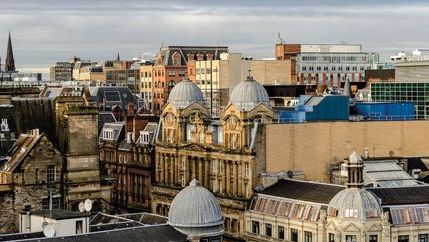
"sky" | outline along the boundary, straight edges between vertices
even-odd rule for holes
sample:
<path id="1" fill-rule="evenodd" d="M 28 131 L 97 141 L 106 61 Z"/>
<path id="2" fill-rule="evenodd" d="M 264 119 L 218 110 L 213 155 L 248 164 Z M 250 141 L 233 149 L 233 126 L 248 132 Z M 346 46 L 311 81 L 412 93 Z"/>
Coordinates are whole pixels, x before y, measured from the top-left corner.
<path id="1" fill-rule="evenodd" d="M 167 1 L 125 0 L 0 0 L 0 55 L 4 63 L 8 31 L 12 33 L 12 39 L 17 69 L 28 70 L 48 69 L 51 63 L 68 59 L 73 56 L 96 61 L 115 58 L 119 51 L 122 59 L 129 59 L 144 53 L 156 53 L 161 45 L 226 45 L 230 47 L 230 52 L 239 52 L 255 58 L 272 57 L 277 33 L 280 32 L 285 41 L 291 43 L 338 43 L 342 42 L 362 44 L 364 51 L 379 52 L 383 61 L 400 51 L 418 48 L 429 48 L 429 1 L 367 0 L 352 1 L 348 0 L 299 1 L 285 0 L 221 0 L 211 1 L 197 0 Z"/>

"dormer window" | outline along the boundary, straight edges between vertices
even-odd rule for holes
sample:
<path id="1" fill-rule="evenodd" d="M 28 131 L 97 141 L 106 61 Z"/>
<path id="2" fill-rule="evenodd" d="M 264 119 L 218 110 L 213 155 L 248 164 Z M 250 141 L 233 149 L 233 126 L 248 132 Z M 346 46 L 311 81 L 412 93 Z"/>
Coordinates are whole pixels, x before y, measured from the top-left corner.
<path id="1" fill-rule="evenodd" d="M 114 137 L 114 133 L 112 129 L 104 129 L 103 132 L 103 139 L 113 140 Z"/>
<path id="2" fill-rule="evenodd" d="M 180 66 L 181 64 L 181 56 L 179 52 L 175 52 L 172 56 L 173 67 L 174 66 Z"/>
<path id="3" fill-rule="evenodd" d="M 152 132 L 142 131 L 140 133 L 140 142 L 141 144 L 145 144 L 146 145 L 151 143 L 151 135 L 153 134 Z"/>
<path id="4" fill-rule="evenodd" d="M 4 117 L 1 121 L 0 130 L 1 132 L 5 132 L 9 131 L 8 122 L 9 121 L 5 118 Z"/>

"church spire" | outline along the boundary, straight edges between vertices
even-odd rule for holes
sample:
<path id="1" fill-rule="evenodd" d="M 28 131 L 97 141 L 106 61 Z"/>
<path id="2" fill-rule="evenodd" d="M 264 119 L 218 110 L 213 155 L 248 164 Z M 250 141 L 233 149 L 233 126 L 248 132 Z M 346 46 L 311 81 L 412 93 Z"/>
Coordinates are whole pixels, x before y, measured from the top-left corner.
<path id="1" fill-rule="evenodd" d="M 115 60 L 120 61 L 120 56 L 118 51 L 117 55 L 117 59 Z"/>
<path id="2" fill-rule="evenodd" d="M 11 38 L 10 31 L 9 34 L 7 49 L 7 53 L 5 63 L 5 72 L 14 72 L 15 70 L 15 64 L 13 55 L 13 51 Z"/>

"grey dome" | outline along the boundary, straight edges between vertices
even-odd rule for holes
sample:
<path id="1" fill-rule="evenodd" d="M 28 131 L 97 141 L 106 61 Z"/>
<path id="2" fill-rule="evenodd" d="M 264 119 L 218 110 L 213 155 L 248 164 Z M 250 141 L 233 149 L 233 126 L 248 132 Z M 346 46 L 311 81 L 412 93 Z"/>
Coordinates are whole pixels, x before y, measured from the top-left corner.
<path id="1" fill-rule="evenodd" d="M 176 108 L 182 109 L 187 107 L 194 102 L 199 102 L 199 103 L 204 105 L 205 104 L 203 95 L 200 89 L 196 84 L 191 81 L 186 77 L 185 78 L 172 88 L 172 89 L 169 95 L 168 102 L 173 104 Z"/>
<path id="2" fill-rule="evenodd" d="M 363 220 L 375 218 L 379 218 L 381 214 L 381 207 L 376 197 L 370 192 L 365 189 L 353 188 L 348 188 L 341 191 L 334 196 L 329 203 L 328 212 L 329 215 L 338 217 L 340 219 L 358 219 Z"/>
<path id="3" fill-rule="evenodd" d="M 189 235 L 202 234 L 218 234 L 223 233 L 223 221 L 221 209 L 218 201 L 214 195 L 208 190 L 200 185 L 198 181 L 194 179 L 189 186 L 180 191 L 173 200 L 168 215 L 168 224 Z"/>
<path id="4" fill-rule="evenodd" d="M 252 110 L 255 106 L 261 103 L 269 107 L 270 107 L 268 94 L 264 87 L 259 83 L 255 81 L 252 77 L 248 77 L 247 79 L 238 83 L 234 89 L 231 94 L 230 103 L 237 107 L 237 108 L 241 110 L 248 111 Z"/>

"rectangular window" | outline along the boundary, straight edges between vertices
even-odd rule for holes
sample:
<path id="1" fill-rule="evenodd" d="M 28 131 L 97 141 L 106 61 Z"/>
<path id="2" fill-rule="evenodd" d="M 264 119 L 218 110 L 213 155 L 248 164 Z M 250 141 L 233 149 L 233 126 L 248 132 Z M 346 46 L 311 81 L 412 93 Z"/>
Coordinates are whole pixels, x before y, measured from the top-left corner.
<path id="1" fill-rule="evenodd" d="M 298 242 L 298 231 L 297 229 L 293 229 L 292 227 L 291 232 L 291 241 L 294 242 Z"/>
<path id="2" fill-rule="evenodd" d="M 357 240 L 356 235 L 346 235 L 346 242 L 356 242 Z"/>
<path id="3" fill-rule="evenodd" d="M 265 235 L 271 237 L 272 235 L 272 225 L 270 224 L 265 224 Z"/>
<path id="4" fill-rule="evenodd" d="M 335 242 L 335 235 L 333 233 L 329 233 L 328 242 Z"/>
<path id="5" fill-rule="evenodd" d="M 83 232 L 83 222 L 81 219 L 80 221 L 76 221 L 76 234 L 82 234 Z"/>
<path id="6" fill-rule="evenodd" d="M 48 165 L 47 168 L 47 183 L 54 182 L 55 182 L 55 165 Z"/>
<path id="7" fill-rule="evenodd" d="M 278 226 L 278 239 L 284 239 L 285 237 L 284 231 L 284 227 L 282 226 Z"/>
<path id="8" fill-rule="evenodd" d="M 398 237 L 398 242 L 409 242 L 409 235 L 401 235 L 399 236 Z"/>
<path id="9" fill-rule="evenodd" d="M 377 242 L 378 238 L 377 239 L 377 235 L 369 235 L 369 242 Z"/>
<path id="10" fill-rule="evenodd" d="M 36 184 L 39 183 L 39 170 L 37 167 L 35 170 L 35 182 Z"/>
<path id="11" fill-rule="evenodd" d="M 428 242 L 428 234 L 419 234 L 418 238 L 419 236 L 419 242 Z"/>
<path id="12" fill-rule="evenodd" d="M 259 226 L 259 222 L 257 221 L 252 221 L 252 233 L 257 234 L 259 234 L 259 228 L 260 230 Z"/>
<path id="13" fill-rule="evenodd" d="M 312 233 L 307 231 L 304 231 L 304 242 L 312 242 Z"/>

